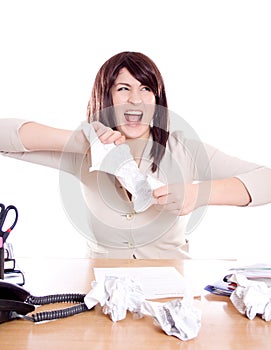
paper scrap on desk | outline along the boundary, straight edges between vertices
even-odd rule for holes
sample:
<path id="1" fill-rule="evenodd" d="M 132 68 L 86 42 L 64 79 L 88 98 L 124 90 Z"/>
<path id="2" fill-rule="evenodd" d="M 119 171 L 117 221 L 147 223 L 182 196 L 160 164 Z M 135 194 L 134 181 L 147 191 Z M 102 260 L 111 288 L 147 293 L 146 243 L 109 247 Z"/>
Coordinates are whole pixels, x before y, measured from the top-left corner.
<path id="1" fill-rule="evenodd" d="M 91 145 L 91 159 L 92 165 L 89 170 L 90 171 L 99 170 L 116 176 L 124 188 L 132 194 L 132 201 L 136 212 L 142 212 L 148 209 L 155 201 L 152 195 L 153 190 L 164 185 L 161 181 L 152 176 L 143 174 L 139 169 L 137 164 L 131 154 L 129 146 L 125 144 L 122 144 L 117 146 L 113 143 L 109 144 L 103 144 L 99 139 L 92 125 L 88 123 L 82 123 L 83 130 Z"/>
<path id="2" fill-rule="evenodd" d="M 187 295 L 181 300 L 173 300 L 167 303 L 151 302 L 146 300 L 143 289 L 140 283 L 132 278 L 125 276 L 118 277 L 114 276 L 106 276 L 99 281 L 93 281 L 92 286 L 92 290 L 85 296 L 84 301 L 87 307 L 90 309 L 100 302 L 104 314 L 108 314 L 113 322 L 125 319 L 127 310 L 142 318 L 145 315 L 153 317 L 157 325 L 163 329 L 166 334 L 175 336 L 182 340 L 188 340 L 196 337 L 199 331 L 201 324 L 201 312 L 195 308 L 193 304 L 193 297 Z"/>
<path id="3" fill-rule="evenodd" d="M 201 325 L 201 311 L 193 306 L 192 301 L 189 297 L 184 297 L 183 300 L 175 299 L 165 303 L 163 303 L 148 301 L 143 302 L 141 312 L 145 315 L 149 315 L 153 317 L 157 325 L 161 327 L 166 334 L 175 336 L 182 340 L 187 340 L 192 339 L 196 337 L 200 329 Z"/>
<path id="4" fill-rule="evenodd" d="M 231 281 L 237 284 L 236 288 L 231 295 L 230 298 L 233 304 L 236 308 L 241 314 L 245 314 L 250 320 L 254 319 L 256 315 L 261 315 L 265 321 L 271 321 L 271 287 L 268 287 L 265 282 L 253 281 L 247 279 L 247 277 L 241 274 L 236 274 L 231 276 Z"/>
<path id="5" fill-rule="evenodd" d="M 94 268 L 94 273 L 96 281 L 101 281 L 107 276 L 116 276 L 118 277 L 129 276 L 140 282 L 142 286 L 146 299 L 155 299 L 171 297 L 180 297 L 184 296 L 186 286 L 184 277 L 177 271 L 177 269 L 171 266 L 167 266 L 165 267 L 139 267 L 125 268 L 127 267 L 119 268 Z"/>
<path id="6" fill-rule="evenodd" d="M 104 314 L 108 314 L 110 316 L 111 320 L 115 322 L 124 319 L 126 316 L 127 311 L 138 313 L 140 313 L 141 305 L 145 297 L 140 285 L 131 279 L 127 277 L 121 277 L 107 276 L 105 279 L 98 282 L 93 280 L 92 289 L 85 297 L 84 301 L 88 308 L 90 309 L 99 303 L 103 308 Z"/>

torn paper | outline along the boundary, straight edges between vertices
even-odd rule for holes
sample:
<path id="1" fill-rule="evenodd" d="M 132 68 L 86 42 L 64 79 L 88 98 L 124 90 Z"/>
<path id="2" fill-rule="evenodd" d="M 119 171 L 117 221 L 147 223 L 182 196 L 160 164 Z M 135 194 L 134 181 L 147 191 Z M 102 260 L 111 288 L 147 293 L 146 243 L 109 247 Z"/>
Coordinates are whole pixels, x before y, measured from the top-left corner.
<path id="1" fill-rule="evenodd" d="M 176 337 L 182 340 L 189 340 L 194 338 L 197 336 L 201 326 L 201 312 L 192 305 L 191 301 L 188 297 L 184 297 L 182 300 L 178 299 L 175 299 L 168 302 L 162 303 L 146 301 L 142 304 L 141 312 L 145 315 L 149 315 L 153 317 L 156 323 L 167 335 L 171 335 Z"/>
<path id="2" fill-rule="evenodd" d="M 152 176 L 143 174 L 139 169 L 131 154 L 129 146 L 125 144 L 122 144 L 117 146 L 113 143 L 109 144 L 103 144 L 99 139 L 92 125 L 88 123 L 82 123 L 83 130 L 91 145 L 91 154 L 92 164 L 89 171 L 99 170 L 116 176 L 117 178 L 124 188 L 132 194 L 132 200 L 135 212 L 142 212 L 149 208 L 154 203 L 154 199 L 152 195 L 153 190 L 164 185 L 162 182 Z"/>
<path id="3" fill-rule="evenodd" d="M 237 284 L 236 288 L 231 295 L 230 298 L 233 304 L 236 308 L 241 314 L 245 314 L 250 320 L 254 319 L 256 315 L 261 315 L 262 319 L 269 321 L 271 320 L 271 287 L 268 287 L 265 282 L 254 281 L 248 280 L 244 275 L 240 274 L 236 274 L 231 276 L 231 281 Z"/>
<path id="4" fill-rule="evenodd" d="M 92 290 L 85 296 L 84 301 L 88 308 L 90 309 L 99 303 L 102 307 L 103 313 L 109 315 L 112 321 L 116 322 L 125 318 L 127 310 L 140 317 L 147 316 L 151 316 L 155 322 L 166 334 L 175 336 L 182 340 L 188 340 L 196 337 L 201 326 L 201 312 L 193 306 L 193 298 L 186 296 L 181 300 L 177 299 L 165 303 L 153 302 L 146 300 L 141 284 L 127 276 L 118 277 L 114 276 L 107 276 L 99 282 L 94 281 L 92 284 Z"/>

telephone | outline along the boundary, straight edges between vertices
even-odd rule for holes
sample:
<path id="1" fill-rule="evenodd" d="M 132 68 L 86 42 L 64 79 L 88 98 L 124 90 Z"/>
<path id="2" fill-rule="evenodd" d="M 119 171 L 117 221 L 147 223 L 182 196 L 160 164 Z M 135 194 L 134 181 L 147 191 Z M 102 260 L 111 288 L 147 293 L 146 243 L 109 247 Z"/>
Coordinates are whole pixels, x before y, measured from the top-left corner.
<path id="1" fill-rule="evenodd" d="M 22 288 L 16 285 L 2 281 L 0 281 L 0 323 L 17 318 L 18 318 L 18 315 L 25 315 L 35 310 L 35 306 L 24 302 L 30 294 Z"/>
<path id="2" fill-rule="evenodd" d="M 85 294 L 59 294 L 37 297 L 31 295 L 28 291 L 17 285 L 3 281 L 0 281 L 0 323 L 16 319 L 21 318 L 35 322 L 47 321 L 67 317 L 89 310 L 85 304 L 84 301 Z M 60 302 L 69 303 L 80 303 L 77 305 L 62 309 L 35 313 L 30 316 L 27 315 L 36 310 L 35 306 L 53 303 L 62 303 Z"/>

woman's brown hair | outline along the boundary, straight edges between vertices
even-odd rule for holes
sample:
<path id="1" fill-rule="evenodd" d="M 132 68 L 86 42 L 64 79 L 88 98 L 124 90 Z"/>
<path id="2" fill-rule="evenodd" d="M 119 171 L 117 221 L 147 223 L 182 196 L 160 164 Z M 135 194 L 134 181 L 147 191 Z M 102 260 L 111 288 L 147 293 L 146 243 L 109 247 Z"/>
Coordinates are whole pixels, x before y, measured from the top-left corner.
<path id="1" fill-rule="evenodd" d="M 88 104 L 87 115 L 89 122 L 96 120 L 111 128 L 116 129 L 116 121 L 111 109 L 107 107 L 113 106 L 111 91 L 119 72 L 123 68 L 127 68 L 131 75 L 143 85 L 148 86 L 155 95 L 156 103 L 156 108 L 153 119 L 153 125 L 151 128 L 151 133 L 153 140 L 153 144 L 149 155 L 153 158 L 152 171 L 155 172 L 164 154 L 169 133 L 168 131 L 169 125 L 167 107 L 167 101 L 164 84 L 161 74 L 157 67 L 151 59 L 142 53 L 136 52 L 122 52 L 115 55 L 103 64 L 97 74 L 92 91 L 91 99 Z"/>

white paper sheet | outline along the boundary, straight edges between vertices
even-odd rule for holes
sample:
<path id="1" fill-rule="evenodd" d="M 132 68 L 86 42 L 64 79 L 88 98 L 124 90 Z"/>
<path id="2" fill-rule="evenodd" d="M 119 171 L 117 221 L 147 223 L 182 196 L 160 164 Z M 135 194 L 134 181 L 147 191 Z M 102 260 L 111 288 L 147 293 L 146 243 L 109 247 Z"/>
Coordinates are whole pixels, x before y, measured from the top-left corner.
<path id="1" fill-rule="evenodd" d="M 129 146 L 126 144 L 122 144 L 117 146 L 113 143 L 109 144 L 103 144 L 98 137 L 92 123 L 83 122 L 82 127 L 84 132 L 91 145 L 91 166 L 89 169 L 90 172 L 96 170 L 102 171 L 114 175 L 122 185 L 127 190 L 132 194 L 132 200 L 135 212 L 139 213 L 146 210 L 157 201 L 152 197 L 152 191 L 164 185 L 164 184 L 152 175 L 143 174 L 138 167 L 138 166 L 131 154 Z"/>
<path id="2" fill-rule="evenodd" d="M 156 299 L 172 297 L 183 297 L 184 295 L 186 286 L 184 277 L 173 267 L 136 267 L 128 268 L 124 267 L 116 268 L 94 268 L 94 272 L 96 281 L 98 282 L 102 280 L 107 276 L 115 276 L 117 277 L 128 276 L 132 278 L 140 283 L 144 292 L 146 299 Z"/>

